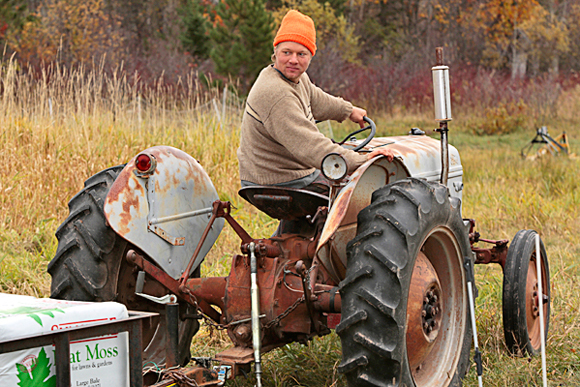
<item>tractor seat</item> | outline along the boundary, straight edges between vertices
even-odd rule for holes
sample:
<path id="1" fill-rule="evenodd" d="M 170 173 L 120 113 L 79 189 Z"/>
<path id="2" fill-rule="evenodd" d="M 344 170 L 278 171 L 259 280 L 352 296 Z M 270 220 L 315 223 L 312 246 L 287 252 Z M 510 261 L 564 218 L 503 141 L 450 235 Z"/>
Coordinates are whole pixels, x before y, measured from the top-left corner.
<path id="1" fill-rule="evenodd" d="M 290 188 L 283 188 L 268 186 L 249 186 L 241 189 L 238 194 L 253 205 L 258 209 L 273 218 L 281 220 L 296 220 L 307 215 L 315 215 L 319 206 L 328 206 L 329 200 L 327 196 L 307 190 Z"/>

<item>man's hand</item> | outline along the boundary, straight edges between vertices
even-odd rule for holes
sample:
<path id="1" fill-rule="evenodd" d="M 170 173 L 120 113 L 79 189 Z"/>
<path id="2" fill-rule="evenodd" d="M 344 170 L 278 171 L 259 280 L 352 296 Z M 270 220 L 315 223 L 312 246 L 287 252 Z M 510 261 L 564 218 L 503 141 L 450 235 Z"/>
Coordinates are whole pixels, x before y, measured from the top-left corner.
<path id="1" fill-rule="evenodd" d="M 359 124 L 362 129 L 366 124 L 366 123 L 363 119 L 367 114 L 366 110 L 356 107 L 353 106 L 353 109 L 349 117 L 350 120 L 354 122 Z"/>
<path id="2" fill-rule="evenodd" d="M 369 160 L 377 156 L 382 155 L 386 157 L 389 162 L 392 162 L 394 158 L 394 155 L 391 149 L 380 147 L 382 148 L 378 148 L 367 154 L 367 160 Z"/>

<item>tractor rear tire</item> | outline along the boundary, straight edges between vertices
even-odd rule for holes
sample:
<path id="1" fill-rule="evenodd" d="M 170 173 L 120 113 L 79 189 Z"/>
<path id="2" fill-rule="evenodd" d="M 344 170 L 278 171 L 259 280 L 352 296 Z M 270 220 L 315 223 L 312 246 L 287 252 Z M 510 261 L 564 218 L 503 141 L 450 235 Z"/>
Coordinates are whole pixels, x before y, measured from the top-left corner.
<path id="1" fill-rule="evenodd" d="M 518 356 L 522 356 L 526 353 L 532 356 L 539 355 L 541 347 L 541 332 L 539 318 L 539 299 L 537 293 L 538 276 L 536 266 L 537 259 L 535 242 L 537 234 L 534 230 L 521 230 L 516 233 L 509 248 L 504 269 L 503 290 L 503 301 L 502 299 L 504 333 L 507 346 L 511 353 Z M 548 258 L 542 241 L 540 241 L 540 249 L 541 259 L 543 303 L 544 329 L 544 336 L 547 340 L 549 326 L 550 304 L 551 299 Z"/>
<path id="2" fill-rule="evenodd" d="M 466 229 L 460 215 L 460 200 L 449 196 L 447 188 L 439 184 L 408 178 L 383 187 L 373 193 L 371 204 L 359 213 L 357 235 L 347 246 L 347 273 L 339 287 L 342 299 L 342 319 L 336 330 L 341 339 L 343 356 L 339 371 L 345 373 L 349 387 L 370 386 L 398 386 L 437 387 L 460 386 L 468 368 L 472 333 L 470 327 L 466 272 L 464 268 L 464 257 L 472 257 Z"/>
<path id="3" fill-rule="evenodd" d="M 152 362 L 160 366 L 165 363 L 165 307 L 135 295 L 136 274 L 125 258 L 129 249 L 140 251 L 117 234 L 109 227 L 104 214 L 104 201 L 112 185 L 124 166 L 122 165 L 103 170 L 85 181 L 85 187 L 69 201 L 69 216 L 56 231 L 58 242 L 57 253 L 48 266 L 48 272 L 52 276 L 51 291 L 51 298 L 81 301 L 115 301 L 125 304 L 128 309 L 160 313 L 159 318 L 153 319 L 150 325 L 143 324 L 143 363 Z M 191 339 L 200 327 L 196 319 L 179 320 L 179 354 L 178 361 L 183 365 L 189 362 Z M 164 295 L 165 291 L 161 285 L 151 280 L 146 282 L 144 292 L 158 296 Z M 187 304 L 180 303 L 180 314 L 192 313 Z"/>

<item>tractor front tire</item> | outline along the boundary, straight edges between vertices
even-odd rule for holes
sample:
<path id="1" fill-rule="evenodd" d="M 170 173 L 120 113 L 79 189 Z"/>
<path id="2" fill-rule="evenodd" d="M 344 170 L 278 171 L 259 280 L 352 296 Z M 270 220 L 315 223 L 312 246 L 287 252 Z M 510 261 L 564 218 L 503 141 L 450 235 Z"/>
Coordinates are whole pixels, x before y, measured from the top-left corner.
<path id="1" fill-rule="evenodd" d="M 112 185 L 124 166 L 123 165 L 105 169 L 86 180 L 83 189 L 69 201 L 69 216 L 56 231 L 58 242 L 57 253 L 48 266 L 48 272 L 52 276 L 51 297 L 57 299 L 100 302 L 105 301 L 115 301 L 125 304 L 128 309 L 160 313 L 160 317 L 143 326 L 143 363 L 152 362 L 160 366 L 165 363 L 165 308 L 135 295 L 136 274 L 133 266 L 129 265 L 125 257 L 129 249 L 140 251 L 114 232 L 107 223 L 104 212 L 104 201 Z M 179 354 L 178 361 L 183 365 L 190 361 L 190 346 L 192 338 L 199 328 L 198 320 L 186 319 L 179 323 Z M 166 291 L 156 282 L 152 280 L 146 282 L 145 293 L 160 296 Z M 180 304 L 180 314 L 191 313 L 187 304 Z"/>
<path id="2" fill-rule="evenodd" d="M 408 178 L 383 187 L 373 193 L 371 204 L 359 213 L 357 235 L 347 246 L 347 273 L 339 288 L 342 299 L 342 319 L 336 330 L 342 341 L 343 359 L 338 369 L 345 374 L 349 387 L 370 386 L 398 386 L 437 387 L 460 386 L 468 368 L 471 334 L 464 257 L 470 257 L 470 246 L 466 230 L 460 214 L 460 200 L 449 196 L 447 188 L 439 184 Z"/>
<path id="3" fill-rule="evenodd" d="M 537 265 L 536 238 L 538 234 L 532 230 L 520 230 L 515 235 L 508 249 L 504 271 L 502 304 L 504 333 L 507 347 L 512 354 L 522 356 L 527 353 L 531 356 L 539 355 L 541 348 L 541 329 L 539 315 L 539 306 L 543 304 L 544 332 L 544 339 L 548 336 L 551 297 L 548 258 L 542 241 L 540 239 L 540 251 L 541 259 L 540 263 L 543 295 L 539 297 Z"/>

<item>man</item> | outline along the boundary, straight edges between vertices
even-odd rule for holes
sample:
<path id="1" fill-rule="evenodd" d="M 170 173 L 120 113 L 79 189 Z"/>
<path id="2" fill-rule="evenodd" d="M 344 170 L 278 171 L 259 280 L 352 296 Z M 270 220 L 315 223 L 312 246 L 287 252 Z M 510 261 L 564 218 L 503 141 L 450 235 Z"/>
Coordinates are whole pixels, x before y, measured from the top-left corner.
<path id="1" fill-rule="evenodd" d="M 349 174 L 367 160 L 380 154 L 392 161 L 393 155 L 389 149 L 376 150 L 367 155 L 362 155 L 335 144 L 318 131 L 314 120 L 335 120 L 341 122 L 347 118 L 363 126 L 366 111 L 340 98 L 329 95 L 312 83 L 306 73 L 309 64 L 316 51 L 316 32 L 311 18 L 292 9 L 285 16 L 274 40 L 273 64 L 262 70 L 249 94 L 242 122 L 240 146 L 237 153 L 239 161 L 240 175 L 243 187 L 251 185 L 267 185 L 318 190 L 320 183 L 324 184 L 324 179 L 319 170 L 323 157 L 332 152 L 341 154 L 347 162 Z"/>

